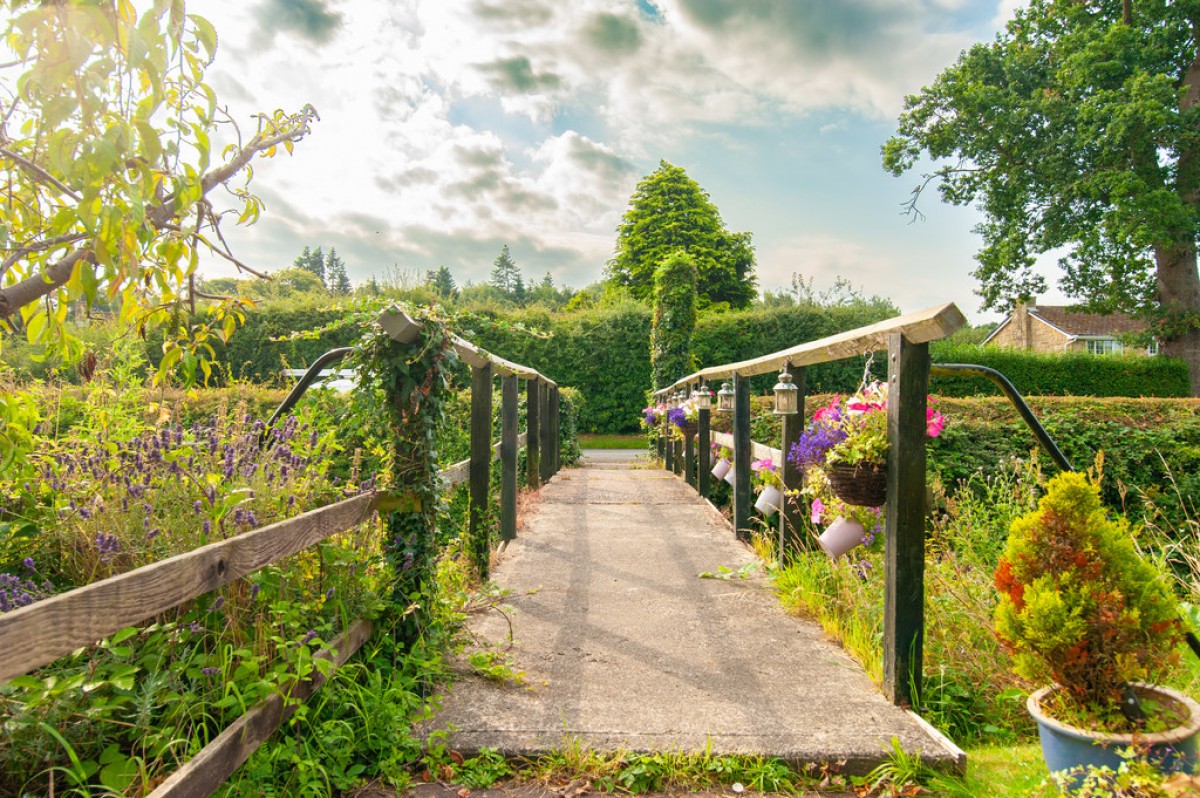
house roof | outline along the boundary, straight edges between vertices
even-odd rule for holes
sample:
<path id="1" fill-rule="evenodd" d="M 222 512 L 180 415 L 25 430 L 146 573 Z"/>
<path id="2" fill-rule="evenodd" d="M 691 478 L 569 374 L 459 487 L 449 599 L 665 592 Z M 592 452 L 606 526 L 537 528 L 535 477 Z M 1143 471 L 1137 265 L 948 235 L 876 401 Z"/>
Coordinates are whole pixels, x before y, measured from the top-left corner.
<path id="1" fill-rule="evenodd" d="M 1075 311 L 1070 306 L 1031 305 L 1026 308 L 1031 316 L 1072 338 L 1081 337 L 1102 337 L 1117 336 L 1128 333 L 1144 333 L 1149 327 L 1148 323 L 1123 313 L 1099 314 Z M 1013 320 L 1010 313 L 982 343 L 986 344 Z"/>
<path id="2" fill-rule="evenodd" d="M 1096 314 L 1073 311 L 1068 306 L 1054 306 L 1038 305 L 1029 307 L 1030 314 L 1036 317 L 1072 336 L 1102 336 L 1144 332 L 1150 327 L 1144 320 L 1136 319 L 1124 313 Z"/>

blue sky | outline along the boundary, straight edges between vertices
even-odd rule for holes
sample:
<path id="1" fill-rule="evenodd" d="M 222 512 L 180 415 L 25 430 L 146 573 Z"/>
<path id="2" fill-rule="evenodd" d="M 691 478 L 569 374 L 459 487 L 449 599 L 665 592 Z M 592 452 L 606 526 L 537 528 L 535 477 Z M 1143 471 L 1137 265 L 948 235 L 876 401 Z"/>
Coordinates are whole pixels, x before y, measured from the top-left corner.
<path id="1" fill-rule="evenodd" d="M 614 230 L 638 181 L 663 159 L 684 168 L 712 197 L 730 230 L 752 232 L 762 288 L 784 287 L 797 272 L 826 287 L 839 277 L 895 300 L 904 312 L 955 300 L 973 322 L 982 320 L 972 280 L 975 210 L 942 206 L 932 191 L 921 205 L 927 219 L 912 224 L 899 210 L 919 176 L 891 177 L 881 168 L 879 148 L 892 132 L 905 95 L 917 91 L 971 43 L 992 39 L 1017 0 L 398 0 L 257 0 L 193 7 L 217 25 L 221 46 L 209 77 L 234 118 L 312 103 L 322 118 L 290 156 L 259 163 L 252 186 L 268 204 L 262 222 L 229 235 L 240 257 L 261 268 L 283 269 L 304 246 L 336 246 L 356 282 L 390 273 L 413 277 L 432 267 L 448 265 L 459 283 L 485 281 L 504 243 L 527 275 L 579 288 L 600 278 L 614 247 Z"/>

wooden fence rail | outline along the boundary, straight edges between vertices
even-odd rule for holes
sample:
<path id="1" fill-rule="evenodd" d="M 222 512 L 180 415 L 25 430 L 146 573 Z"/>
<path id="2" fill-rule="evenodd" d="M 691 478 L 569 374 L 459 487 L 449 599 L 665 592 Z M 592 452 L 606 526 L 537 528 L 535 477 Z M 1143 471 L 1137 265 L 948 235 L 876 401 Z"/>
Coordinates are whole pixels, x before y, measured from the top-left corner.
<path id="1" fill-rule="evenodd" d="M 783 485 L 788 491 L 801 487 L 801 473 L 782 456 L 799 437 L 804 415 L 804 366 L 886 350 L 888 354 L 888 479 L 885 518 L 885 589 L 883 660 L 884 692 L 896 704 L 914 704 L 920 691 L 924 626 L 925 418 L 930 371 L 928 343 L 947 337 L 966 322 L 962 314 L 952 302 L 745 361 L 705 368 L 655 392 L 664 399 L 715 380 L 731 379 L 734 396 L 733 434 L 711 433 L 708 411 L 700 411 L 698 427 L 700 469 L 706 469 L 710 439 L 731 447 L 734 455 L 733 524 L 736 533 L 744 539 L 749 535 L 753 495 L 750 484 L 751 460 L 768 458 L 783 467 Z M 780 370 L 790 371 L 799 390 L 799 414 L 782 417 L 782 451 L 759 445 L 750 439 L 749 377 Z M 801 521 L 795 504 L 787 502 L 779 520 L 780 545 L 797 539 Z M 679 472 L 682 455 L 672 438 L 662 444 L 666 467 Z"/>
<path id="2" fill-rule="evenodd" d="M 388 504 L 389 495 L 372 491 L 218 542 L 0 614 L 0 684 L 214 590 L 335 535 L 355 528 Z M 285 695 L 275 693 L 246 712 L 150 794 L 154 798 L 211 795 L 294 712 L 296 704 L 309 698 L 328 677 L 315 669 L 309 674 L 296 674 Z M 536 371 L 504 360 L 456 337 L 452 343 L 473 370 L 528 380 L 530 395 L 543 395 L 542 413 L 529 412 L 530 430 L 492 444 L 471 446 L 474 456 L 440 471 L 443 486 L 453 488 L 497 459 L 504 463 L 506 483 L 516 484 L 516 450 L 531 440 L 544 443 L 541 463 L 530 449 L 528 482 L 535 487 L 558 471 L 558 430 L 552 423 L 558 418 L 557 385 Z M 315 656 L 332 662 L 336 670 L 371 637 L 372 623 L 360 619 Z M 394 309 L 381 316 L 379 322 L 395 340 L 413 344 L 420 325 Z M 515 432 L 517 393 L 511 388 L 505 394 L 505 409 Z M 483 410 L 487 420 L 472 426 L 490 437 L 492 411 L 490 399 Z M 501 527 L 515 535 L 515 496 L 501 508 L 514 514 Z M 488 502 L 486 482 L 473 488 L 472 501 Z M 293 405 L 299 395 L 287 399 Z"/>

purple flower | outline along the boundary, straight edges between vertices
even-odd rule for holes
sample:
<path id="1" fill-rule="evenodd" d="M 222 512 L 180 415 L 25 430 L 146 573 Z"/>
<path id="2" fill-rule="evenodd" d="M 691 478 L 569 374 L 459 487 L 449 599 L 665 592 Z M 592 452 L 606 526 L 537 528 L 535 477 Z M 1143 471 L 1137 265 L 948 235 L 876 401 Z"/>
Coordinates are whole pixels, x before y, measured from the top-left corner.
<path id="1" fill-rule="evenodd" d="M 802 468 L 823 463 L 827 452 L 847 437 L 846 432 L 831 419 L 827 417 L 810 423 L 798 440 L 790 449 L 788 459 L 798 467 Z"/>
<path id="2" fill-rule="evenodd" d="M 256 583 L 251 586 L 250 598 L 252 601 L 257 599 L 259 593 L 261 588 L 261 584 Z"/>
<path id="3" fill-rule="evenodd" d="M 672 408 L 667 411 L 667 418 L 669 423 L 672 423 L 681 428 L 685 426 L 687 422 L 686 412 L 681 408 Z"/>
<path id="4" fill-rule="evenodd" d="M 301 641 L 304 645 L 310 643 L 313 639 L 317 637 L 317 633 L 312 629 L 310 629 Z"/>
<path id="5" fill-rule="evenodd" d="M 325 594 L 326 601 L 333 598 L 336 589 L 331 587 Z"/>
<path id="6" fill-rule="evenodd" d="M 201 669 L 204 676 L 212 676 L 218 674 L 220 671 L 220 669 L 215 667 L 206 667 Z"/>
<path id="7" fill-rule="evenodd" d="M 97 535 L 95 542 L 96 548 L 102 562 L 109 562 L 116 554 L 119 551 L 120 545 L 118 538 L 114 535 L 102 532 Z"/>
<path id="8" fill-rule="evenodd" d="M 28 570 L 32 572 L 36 570 L 35 561 L 30 557 L 26 557 L 22 562 L 23 566 Z"/>

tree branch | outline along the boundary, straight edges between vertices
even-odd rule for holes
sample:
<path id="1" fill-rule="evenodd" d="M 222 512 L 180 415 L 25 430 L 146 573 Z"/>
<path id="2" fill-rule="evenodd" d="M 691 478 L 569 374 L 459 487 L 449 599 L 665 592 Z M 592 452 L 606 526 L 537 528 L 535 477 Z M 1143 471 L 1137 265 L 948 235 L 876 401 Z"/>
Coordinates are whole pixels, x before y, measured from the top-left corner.
<path id="1" fill-rule="evenodd" d="M 81 248 L 73 251 L 63 258 L 47 267 L 44 272 L 32 275 L 9 287 L 0 289 L 0 319 L 6 318 L 17 312 L 20 308 L 49 294 L 69 281 L 78 263 L 92 256 L 91 248 Z"/>
<path id="2" fill-rule="evenodd" d="M 43 182 L 51 184 L 76 201 L 81 201 L 81 197 L 70 188 L 39 166 L 20 155 L 4 147 L 0 147 L 0 154 L 7 158 L 27 171 L 31 172 Z"/>

